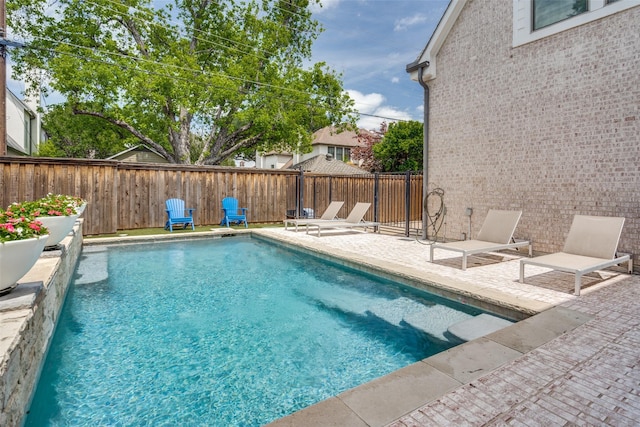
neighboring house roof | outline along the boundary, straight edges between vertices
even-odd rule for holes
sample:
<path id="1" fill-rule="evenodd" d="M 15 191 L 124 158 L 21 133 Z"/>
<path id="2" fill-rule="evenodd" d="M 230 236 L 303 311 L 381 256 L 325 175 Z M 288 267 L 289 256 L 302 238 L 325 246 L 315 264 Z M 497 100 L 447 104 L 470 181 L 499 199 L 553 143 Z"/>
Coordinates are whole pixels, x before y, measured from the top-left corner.
<path id="1" fill-rule="evenodd" d="M 133 162 L 156 163 L 167 163 L 168 161 L 165 157 L 156 151 L 144 144 L 140 144 L 135 146 L 134 146 L 120 152 L 107 158 L 109 160 L 116 160 Z"/>
<path id="2" fill-rule="evenodd" d="M 312 145 L 320 145 L 344 147 L 354 147 L 361 146 L 364 145 L 358 142 L 357 135 L 363 133 L 371 133 L 364 129 L 359 129 L 358 133 L 346 130 L 339 133 L 335 126 L 328 126 L 323 128 L 322 128 L 313 133 Z M 292 153 L 284 151 L 270 151 L 262 154 L 263 156 L 276 155 L 292 155 Z"/>
<path id="3" fill-rule="evenodd" d="M 294 169 L 301 170 L 305 172 L 310 172 L 337 175 L 346 175 L 367 174 L 367 171 L 357 167 L 335 159 L 330 155 L 320 154 L 290 167 L 290 169 Z"/>
<path id="4" fill-rule="evenodd" d="M 342 132 L 338 133 L 338 130 L 332 126 L 328 126 L 314 132 L 313 137 L 312 145 L 316 145 L 320 144 L 330 146 L 354 147 L 362 145 L 358 141 L 356 132 L 346 130 Z M 359 132 L 366 132 L 363 130 L 359 130 Z"/>
<path id="5" fill-rule="evenodd" d="M 291 168 L 293 164 L 293 158 L 292 158 L 288 160 L 282 168 L 284 169 Z"/>

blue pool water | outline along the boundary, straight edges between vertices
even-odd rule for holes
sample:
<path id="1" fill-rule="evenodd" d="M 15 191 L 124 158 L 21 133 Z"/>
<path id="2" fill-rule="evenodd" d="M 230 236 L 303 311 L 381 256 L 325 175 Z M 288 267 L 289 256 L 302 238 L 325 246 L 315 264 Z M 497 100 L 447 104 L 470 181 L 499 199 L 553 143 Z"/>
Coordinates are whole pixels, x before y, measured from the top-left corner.
<path id="1" fill-rule="evenodd" d="M 259 426 L 453 346 L 447 338 L 446 326 L 477 314 L 481 311 L 455 303 L 444 304 L 442 299 L 369 275 L 347 269 L 255 238 L 236 237 L 223 239 L 85 249 L 59 321 L 26 422 L 26 426 L 166 425 Z"/>

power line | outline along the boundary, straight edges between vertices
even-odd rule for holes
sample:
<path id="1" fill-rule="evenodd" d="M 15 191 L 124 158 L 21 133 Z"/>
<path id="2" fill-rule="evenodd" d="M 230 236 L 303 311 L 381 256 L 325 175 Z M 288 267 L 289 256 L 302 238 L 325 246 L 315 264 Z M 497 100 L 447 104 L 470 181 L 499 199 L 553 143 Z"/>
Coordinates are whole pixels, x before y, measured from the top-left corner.
<path id="1" fill-rule="evenodd" d="M 40 39 L 49 41 L 53 43 L 64 44 L 77 49 L 83 50 L 90 50 L 94 53 L 98 53 L 107 56 L 111 55 L 129 60 L 151 64 L 163 68 L 171 68 L 177 71 L 192 73 L 195 75 L 205 75 L 204 71 L 183 67 L 119 53 L 100 50 L 76 44 L 45 37 L 39 37 Z M 220 73 L 212 72 L 211 74 L 219 77 L 238 81 L 249 84 L 302 94 L 309 96 L 321 96 L 317 94 L 261 82 L 240 77 L 236 77 L 225 73 Z M 195 28 L 191 28 L 192 31 L 212 37 L 221 39 L 232 44 L 239 44 L 245 47 L 251 47 L 249 52 L 240 49 L 215 42 L 207 38 L 196 37 L 204 43 L 208 43 L 234 49 L 246 55 L 250 55 L 262 59 L 267 59 L 256 54 L 255 47 L 202 31 Z M 124 69 L 133 70 L 133 68 L 81 55 L 74 55 L 76 58 L 86 60 L 101 62 L 109 65 L 118 66 Z M 406 121 L 406 119 L 395 118 L 366 113 L 356 112 L 360 116 L 374 117 L 386 120 L 399 121 Z M 147 70 L 137 70 L 135 71 L 146 73 L 177 80 L 192 81 L 185 79 L 181 79 L 174 75 L 168 75 Z M 123 16 L 132 17 L 132 14 L 126 14 L 117 10 L 89 1 L 85 2 Z M 150 25 L 157 26 L 161 24 L 143 19 L 138 17 L 133 17 L 137 21 Z M 63 32 L 71 35 L 84 36 L 82 33 Z M 290 10 L 277 7 L 281 10 L 288 13 L 295 13 Z M 258 50 L 275 56 L 275 54 L 259 48 Z M 226 90 L 230 90 L 229 88 L 221 87 L 216 88 Z M 56 52 L 59 54 L 70 54 L 66 52 Z M 111 3 L 118 5 L 112 0 L 107 0 Z M 178 27 L 175 21 L 169 21 Z M 296 5 L 290 4 L 294 7 L 302 9 Z M 180 30 L 185 34 L 186 28 Z M 331 97 L 322 97 L 326 99 L 331 99 Z M 57 51 L 49 50 L 51 52 Z"/>
<path id="2" fill-rule="evenodd" d="M 193 80 L 173 74 L 165 74 L 147 69 L 143 70 L 122 64 L 118 64 L 101 59 L 67 52 L 60 52 L 53 49 L 45 48 L 34 45 L 19 43 L 23 48 L 48 52 L 75 58 L 90 62 L 99 63 L 125 70 L 180 81 L 187 83 L 193 83 Z M 175 68 L 181 71 L 191 72 L 195 75 L 205 75 L 205 71 L 192 69 L 154 61 L 141 59 L 137 57 L 131 57 L 123 54 L 106 52 L 136 62 L 146 62 L 164 68 L 168 67 Z M 218 73 L 218 75 L 243 82 L 271 88 L 290 91 L 310 96 L 318 96 L 317 94 L 297 90 L 282 86 L 278 86 Z M 406 122 L 410 120 L 355 111 L 354 115 L 377 118 L 385 120 Z M 91 49 L 87 47 L 76 45 L 66 42 L 62 42 L 49 38 L 41 37 L 42 40 L 46 40 L 78 48 Z M 285 101 L 298 104 L 309 106 L 307 102 L 301 102 L 293 98 L 280 98 Z M 208 85 L 208 87 L 220 90 L 229 91 L 235 90 L 224 86 Z M 334 98 L 324 96 L 321 98 L 332 99 Z"/>

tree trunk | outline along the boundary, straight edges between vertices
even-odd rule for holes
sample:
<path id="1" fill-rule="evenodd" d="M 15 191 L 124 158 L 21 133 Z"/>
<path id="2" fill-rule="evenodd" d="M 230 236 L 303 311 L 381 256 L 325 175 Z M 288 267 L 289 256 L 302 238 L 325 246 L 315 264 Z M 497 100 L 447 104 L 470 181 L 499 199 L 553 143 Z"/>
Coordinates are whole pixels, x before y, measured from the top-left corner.
<path id="1" fill-rule="evenodd" d="M 175 161 L 180 164 L 191 164 L 190 145 L 190 125 L 192 118 L 192 116 L 187 109 L 181 106 L 180 108 L 179 125 L 179 133 L 171 129 L 169 134 L 170 140 L 174 150 Z"/>

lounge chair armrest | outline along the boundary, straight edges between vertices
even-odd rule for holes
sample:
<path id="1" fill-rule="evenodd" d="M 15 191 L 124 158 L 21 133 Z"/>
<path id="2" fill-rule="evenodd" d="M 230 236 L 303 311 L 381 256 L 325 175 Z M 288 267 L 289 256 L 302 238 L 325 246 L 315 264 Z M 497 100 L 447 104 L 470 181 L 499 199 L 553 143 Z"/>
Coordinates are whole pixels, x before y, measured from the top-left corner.
<path id="1" fill-rule="evenodd" d="M 195 209 L 196 208 L 187 208 L 187 210 L 189 213 L 189 215 L 193 215 L 192 214 Z"/>

